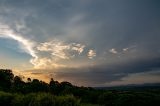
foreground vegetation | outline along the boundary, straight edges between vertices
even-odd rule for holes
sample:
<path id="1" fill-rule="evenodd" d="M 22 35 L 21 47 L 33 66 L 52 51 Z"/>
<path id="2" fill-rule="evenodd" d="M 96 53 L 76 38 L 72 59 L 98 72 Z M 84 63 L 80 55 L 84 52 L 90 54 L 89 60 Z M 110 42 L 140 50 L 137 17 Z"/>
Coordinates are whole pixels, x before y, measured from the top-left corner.
<path id="1" fill-rule="evenodd" d="M 4 92 L 0 92 L 0 106 L 79 106 L 79 102 L 80 102 L 79 100 L 74 98 L 74 97 L 70 95 L 62 96 L 55 96 L 49 93 L 33 93 L 22 95 L 24 94 L 8 93 Z"/>
<path id="2" fill-rule="evenodd" d="M 36 79 L 31 80 L 29 77 L 26 83 L 18 76 L 14 76 L 11 70 L 8 70 L 0 69 L 0 106 L 160 106 L 160 89 L 156 89 L 134 90 L 100 90 L 88 87 L 79 87 L 75 86 L 68 82 L 62 82 L 54 81 L 52 78 L 49 84 L 42 81 L 40 81 Z"/>

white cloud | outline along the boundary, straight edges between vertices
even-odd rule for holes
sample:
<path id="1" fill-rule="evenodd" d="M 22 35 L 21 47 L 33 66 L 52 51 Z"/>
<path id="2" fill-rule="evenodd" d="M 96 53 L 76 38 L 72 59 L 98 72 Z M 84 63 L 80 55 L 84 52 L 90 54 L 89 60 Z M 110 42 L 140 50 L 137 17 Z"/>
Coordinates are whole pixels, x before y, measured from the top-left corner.
<path id="1" fill-rule="evenodd" d="M 88 53 L 88 58 L 92 59 L 93 58 L 96 56 L 96 52 L 93 50 L 89 50 Z"/>
<path id="2" fill-rule="evenodd" d="M 18 42 L 21 49 L 33 57 L 30 59 L 30 63 L 33 64 L 35 69 L 47 69 L 51 68 L 66 67 L 63 63 L 59 62 L 59 61 L 67 59 L 76 58 L 76 56 L 80 55 L 84 50 L 84 49 L 86 46 L 82 44 L 78 43 L 71 43 L 67 44 L 61 41 L 57 40 L 53 40 L 48 42 L 40 43 L 24 38 L 23 35 L 20 34 L 11 29 L 9 26 L 1 24 L 0 29 L 0 37 L 6 38 L 8 39 L 12 39 Z M 96 52 L 93 50 L 89 50 L 88 55 L 89 58 L 91 59 L 96 56 Z"/>
<path id="3" fill-rule="evenodd" d="M 69 58 L 65 52 L 65 50 L 71 49 L 70 48 L 70 46 L 68 45 L 64 45 L 63 43 L 56 40 L 54 40 L 54 41 L 42 43 L 41 44 L 37 46 L 37 50 L 42 51 L 51 52 L 51 56 L 52 55 L 56 57 L 58 57 L 62 59 L 69 59 Z"/>
<path id="4" fill-rule="evenodd" d="M 53 59 L 51 59 L 44 57 L 42 57 L 38 59 L 31 59 L 31 63 L 33 64 L 35 69 L 50 69 L 62 67 L 66 67 L 66 66 L 61 64 L 57 64 Z"/>
<path id="5" fill-rule="evenodd" d="M 32 57 L 37 58 L 39 57 L 36 55 L 36 51 L 33 49 L 35 45 L 35 42 L 29 40 L 22 37 L 23 36 L 19 34 L 14 32 L 9 26 L 1 24 L 0 33 L 1 36 L 0 37 L 7 38 L 15 40 L 20 43 L 20 45 L 24 51 L 31 55 Z"/>
<path id="6" fill-rule="evenodd" d="M 72 50 L 74 50 L 78 52 L 80 54 L 84 51 L 85 45 L 73 43 L 72 46 Z"/>
<path id="7" fill-rule="evenodd" d="M 66 67 L 65 65 L 57 63 L 61 60 L 64 60 L 73 58 L 76 56 L 74 55 L 79 55 L 84 51 L 85 45 L 76 43 L 65 44 L 64 42 L 57 40 L 53 40 L 49 42 L 46 42 L 42 43 L 37 46 L 37 51 L 41 53 L 42 52 L 47 53 L 49 54 L 49 58 L 48 58 L 44 56 L 43 56 L 39 59 L 35 59 L 31 61 L 32 63 L 33 65 L 34 63 L 35 68 L 51 68 Z"/>
<path id="8" fill-rule="evenodd" d="M 123 48 L 122 51 L 124 52 L 128 52 L 131 51 L 129 52 L 134 51 L 136 50 L 136 45 L 133 45 L 126 48 Z"/>
<path id="9" fill-rule="evenodd" d="M 127 52 L 129 48 L 124 48 L 123 51 L 126 52 Z"/>
<path id="10" fill-rule="evenodd" d="M 119 53 L 115 48 L 110 49 L 109 52 L 113 54 L 120 54 L 128 52 L 131 52 L 135 50 L 136 45 L 132 45 L 134 46 L 128 46 L 130 47 L 122 48 L 120 51 L 119 49 Z"/>
<path id="11" fill-rule="evenodd" d="M 116 49 L 114 48 L 113 48 L 108 51 L 114 54 L 117 54 L 118 53 Z"/>
<path id="12" fill-rule="evenodd" d="M 52 53 L 50 54 L 57 58 L 64 59 L 70 59 L 72 57 L 69 52 L 71 51 L 75 51 L 79 54 L 81 54 L 83 51 L 85 47 L 85 45 L 73 43 L 71 44 L 66 44 L 61 41 L 55 40 L 52 41 L 43 43 L 41 43 L 41 44 L 37 46 L 37 50 L 41 51 L 50 52 Z"/>

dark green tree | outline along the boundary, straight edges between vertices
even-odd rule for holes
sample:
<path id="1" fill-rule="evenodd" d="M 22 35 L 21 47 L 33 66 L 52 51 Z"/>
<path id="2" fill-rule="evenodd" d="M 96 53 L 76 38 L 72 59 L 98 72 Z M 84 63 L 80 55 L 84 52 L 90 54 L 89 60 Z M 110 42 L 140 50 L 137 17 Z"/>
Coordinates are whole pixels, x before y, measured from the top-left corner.
<path id="1" fill-rule="evenodd" d="M 33 92 L 48 92 L 49 90 L 49 85 L 46 83 L 42 81 L 40 81 L 37 79 L 33 79 L 31 83 L 30 84 L 30 88 L 32 91 Z"/>
<path id="2" fill-rule="evenodd" d="M 17 92 L 25 93 L 25 87 L 26 83 L 24 82 L 20 76 L 15 76 L 13 80 L 12 89 L 12 91 Z"/>
<path id="3" fill-rule="evenodd" d="M 12 72 L 12 70 L 6 69 L 0 69 L 0 90 L 9 90 L 11 87 L 11 85 L 13 81 L 14 76 Z"/>
<path id="4" fill-rule="evenodd" d="M 51 80 L 49 84 L 50 91 L 56 95 L 58 95 L 59 94 L 61 90 L 60 87 L 60 83 L 58 81 L 54 81 L 52 77 Z"/>

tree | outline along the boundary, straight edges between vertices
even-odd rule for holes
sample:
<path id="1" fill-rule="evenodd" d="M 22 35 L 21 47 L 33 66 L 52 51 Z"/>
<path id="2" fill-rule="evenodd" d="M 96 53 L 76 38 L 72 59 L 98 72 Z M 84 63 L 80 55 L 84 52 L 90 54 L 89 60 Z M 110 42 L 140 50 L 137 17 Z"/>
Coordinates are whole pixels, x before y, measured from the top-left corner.
<path id="1" fill-rule="evenodd" d="M 50 91 L 56 95 L 58 95 L 60 92 L 60 83 L 58 81 L 54 81 L 52 77 L 51 80 L 49 84 L 50 90 Z"/>
<path id="2" fill-rule="evenodd" d="M 27 78 L 27 80 L 30 84 L 31 81 L 31 78 Z"/>
<path id="3" fill-rule="evenodd" d="M 40 81 L 37 79 L 33 79 L 31 83 L 30 84 L 32 92 L 48 92 L 49 91 L 49 87 L 48 84 L 42 81 Z"/>
<path id="4" fill-rule="evenodd" d="M 24 93 L 25 92 L 24 87 L 25 89 L 25 83 L 22 79 L 21 77 L 17 76 L 15 76 L 13 80 L 12 89 L 13 91 L 18 92 Z"/>
<path id="5" fill-rule="evenodd" d="M 14 76 L 12 72 L 12 70 L 6 69 L 0 69 L 0 90 L 9 90 L 11 87 L 11 85 L 13 81 Z"/>

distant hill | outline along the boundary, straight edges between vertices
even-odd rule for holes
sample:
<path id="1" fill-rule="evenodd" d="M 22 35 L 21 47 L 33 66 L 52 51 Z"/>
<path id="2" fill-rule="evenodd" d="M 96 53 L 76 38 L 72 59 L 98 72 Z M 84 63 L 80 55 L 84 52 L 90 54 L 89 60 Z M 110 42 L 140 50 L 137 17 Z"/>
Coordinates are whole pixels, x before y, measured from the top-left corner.
<path id="1" fill-rule="evenodd" d="M 106 87 L 93 87 L 96 89 L 110 90 L 141 90 L 154 89 L 160 89 L 160 83 L 146 83 L 144 84 L 132 84 L 120 86 Z"/>

